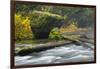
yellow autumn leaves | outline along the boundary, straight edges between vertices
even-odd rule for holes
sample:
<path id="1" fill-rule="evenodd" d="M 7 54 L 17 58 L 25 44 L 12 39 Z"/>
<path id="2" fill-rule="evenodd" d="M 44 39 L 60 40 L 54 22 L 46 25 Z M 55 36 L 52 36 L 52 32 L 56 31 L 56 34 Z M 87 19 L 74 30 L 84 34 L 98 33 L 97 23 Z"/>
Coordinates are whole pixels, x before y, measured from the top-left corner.
<path id="1" fill-rule="evenodd" d="M 15 39 L 29 39 L 33 37 L 32 35 L 32 31 L 31 30 L 29 17 L 25 17 L 24 15 L 24 17 L 19 14 L 15 14 Z"/>
<path id="2" fill-rule="evenodd" d="M 77 23 L 76 22 L 72 22 L 71 24 L 64 28 L 62 28 L 64 27 L 60 28 L 60 32 L 62 33 L 67 32 L 77 32 L 78 30 Z"/>
<path id="3" fill-rule="evenodd" d="M 15 39 L 17 40 L 28 39 L 32 39 L 33 37 L 32 30 L 31 32 L 30 20 L 28 16 L 26 16 L 26 17 L 19 14 L 15 14 Z M 71 32 L 75 32 L 78 31 L 77 22 L 74 22 L 70 23 L 67 27 L 63 28 L 63 27 L 59 29 L 60 32 L 59 33 Z M 54 35 L 58 35 L 58 31 L 57 34 L 55 31 Z M 59 37 L 60 37 L 60 36 L 59 35 Z"/>

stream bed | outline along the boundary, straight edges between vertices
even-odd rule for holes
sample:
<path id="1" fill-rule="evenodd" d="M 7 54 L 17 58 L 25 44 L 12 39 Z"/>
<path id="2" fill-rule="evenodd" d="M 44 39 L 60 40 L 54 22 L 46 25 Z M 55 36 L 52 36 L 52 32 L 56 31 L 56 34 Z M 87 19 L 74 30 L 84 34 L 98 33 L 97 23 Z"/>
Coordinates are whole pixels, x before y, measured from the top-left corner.
<path id="1" fill-rule="evenodd" d="M 88 47 L 83 46 L 79 46 L 72 44 L 67 44 L 69 45 L 65 45 L 60 47 L 56 47 L 52 49 L 49 49 L 44 51 L 38 52 L 34 52 L 28 55 L 24 56 L 15 56 L 15 65 L 31 65 L 34 64 L 32 65 L 39 64 L 43 64 L 58 63 L 62 63 L 67 62 L 65 63 L 78 62 L 87 62 L 94 61 L 94 49 L 92 49 Z M 94 48 L 94 45 L 90 44 L 87 45 L 92 46 L 90 47 Z"/>

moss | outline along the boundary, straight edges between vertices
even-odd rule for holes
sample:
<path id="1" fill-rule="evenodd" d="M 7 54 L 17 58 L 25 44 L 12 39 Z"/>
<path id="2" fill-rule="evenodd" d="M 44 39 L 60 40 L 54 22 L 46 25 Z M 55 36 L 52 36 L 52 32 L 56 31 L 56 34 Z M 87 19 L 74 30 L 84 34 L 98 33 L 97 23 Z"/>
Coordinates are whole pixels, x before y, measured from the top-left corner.
<path id="1" fill-rule="evenodd" d="M 48 12 L 34 11 L 35 12 L 31 13 L 31 23 L 32 31 L 36 38 L 48 38 L 48 36 L 51 30 L 55 27 L 59 27 L 64 23 L 62 21 L 65 19 L 61 16 L 56 14 L 53 14 Z"/>

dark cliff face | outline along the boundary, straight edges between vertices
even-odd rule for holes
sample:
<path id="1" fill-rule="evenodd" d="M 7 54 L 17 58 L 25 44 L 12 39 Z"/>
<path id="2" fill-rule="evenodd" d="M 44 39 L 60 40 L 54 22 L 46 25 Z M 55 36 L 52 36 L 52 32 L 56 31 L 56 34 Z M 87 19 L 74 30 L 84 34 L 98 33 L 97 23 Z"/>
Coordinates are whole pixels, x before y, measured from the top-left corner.
<path id="1" fill-rule="evenodd" d="M 31 24 L 31 28 L 34 35 L 36 39 L 45 39 L 49 37 L 49 34 L 52 29 L 56 27 L 60 27 L 63 23 L 63 19 L 64 20 L 62 16 L 50 13 L 44 12 L 37 12 L 39 11 L 35 12 L 32 14 Z"/>

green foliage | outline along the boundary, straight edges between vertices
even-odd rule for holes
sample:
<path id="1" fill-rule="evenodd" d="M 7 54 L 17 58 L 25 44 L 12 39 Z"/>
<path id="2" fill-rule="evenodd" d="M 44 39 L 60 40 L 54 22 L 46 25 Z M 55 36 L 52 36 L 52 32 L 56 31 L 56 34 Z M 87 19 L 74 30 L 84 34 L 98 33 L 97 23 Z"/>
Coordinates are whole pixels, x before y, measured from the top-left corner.
<path id="1" fill-rule="evenodd" d="M 25 39 L 32 39 L 33 37 L 32 32 L 30 26 L 30 22 L 29 17 L 23 17 L 19 14 L 15 14 L 15 37 L 16 41 L 18 38 L 18 40 Z"/>
<path id="2" fill-rule="evenodd" d="M 62 16 L 54 14 L 48 12 L 34 11 L 31 13 L 30 12 L 31 20 L 31 26 L 38 27 L 43 27 L 54 20 L 55 22 L 56 20 L 56 23 L 62 20 L 64 18 Z"/>
<path id="3" fill-rule="evenodd" d="M 48 36 L 51 30 L 55 27 L 59 27 L 59 24 L 62 24 L 62 21 L 65 19 L 61 16 L 56 14 L 54 14 L 47 12 L 35 11 L 30 14 L 31 16 L 31 24 L 32 30 L 36 38 L 48 38 Z"/>
<path id="4" fill-rule="evenodd" d="M 68 21 L 74 20 L 72 19 L 76 19 L 79 25 L 79 27 L 87 27 L 85 26 L 89 27 L 87 26 L 92 26 L 94 21 L 94 8 L 79 7 L 73 7 L 59 6 L 41 5 L 37 4 L 39 5 L 32 4 L 34 5 L 30 4 L 16 4 L 15 8 L 16 6 L 16 11 L 15 9 L 16 13 L 20 13 L 25 16 L 25 15 L 29 15 L 29 13 L 35 11 L 36 10 L 44 12 L 50 12 L 51 13 L 60 15 L 66 17 L 67 15 L 66 24 L 70 22 Z"/>
<path id="5" fill-rule="evenodd" d="M 51 30 L 55 27 L 65 27 L 69 25 L 70 25 L 69 27 L 70 31 L 77 31 L 77 28 L 88 27 L 93 27 L 94 23 L 94 8 L 79 7 L 75 7 L 59 6 L 42 5 L 38 4 L 37 5 L 35 4 L 22 4 L 18 3 L 20 4 L 17 3 L 15 6 L 15 25 L 16 29 L 15 30 L 16 34 L 15 32 L 16 39 L 32 39 L 33 35 L 32 36 L 32 32 L 36 38 L 38 37 L 41 38 L 39 37 L 44 37 L 46 36 L 47 38 Z M 74 23 L 74 28 L 72 24 L 71 24 L 75 19 L 77 23 L 77 27 Z M 30 27 L 31 25 L 31 29 Z M 32 31 L 31 30 L 32 28 Z"/>
<path id="6" fill-rule="evenodd" d="M 49 39 L 55 40 L 59 40 L 64 38 L 62 37 L 58 28 L 53 28 L 50 33 L 49 35 Z"/>

